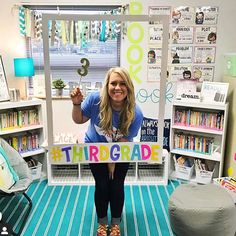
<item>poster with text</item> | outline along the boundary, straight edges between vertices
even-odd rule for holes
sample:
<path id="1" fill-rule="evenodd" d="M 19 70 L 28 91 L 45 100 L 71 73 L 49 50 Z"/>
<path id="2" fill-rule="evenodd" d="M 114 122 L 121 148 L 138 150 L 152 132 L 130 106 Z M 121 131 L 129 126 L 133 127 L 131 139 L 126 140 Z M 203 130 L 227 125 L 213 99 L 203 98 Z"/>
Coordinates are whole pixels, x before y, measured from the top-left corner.
<path id="1" fill-rule="evenodd" d="M 197 87 L 198 81 L 197 81 L 190 79 L 184 79 L 180 80 L 177 80 L 176 87 L 176 98 L 179 99 L 184 98 L 189 95 L 197 95 L 197 91 L 198 91 Z"/>
<path id="2" fill-rule="evenodd" d="M 157 24 L 149 26 L 149 44 L 157 44 L 161 45 L 162 43 L 163 26 L 162 24 L 161 24 Z"/>
<path id="3" fill-rule="evenodd" d="M 148 12 L 149 10 L 149 15 L 170 15 L 171 9 L 169 6 L 153 6 L 149 7 Z M 151 21 L 153 22 L 149 22 L 149 24 L 160 24 L 160 22 L 156 21 L 158 22 Z"/>
<path id="4" fill-rule="evenodd" d="M 193 69 L 193 77 L 199 81 L 199 82 L 208 81 L 213 81 L 214 75 L 214 67 L 212 66 L 194 66 Z"/>
<path id="5" fill-rule="evenodd" d="M 195 47 L 194 52 L 194 62 L 197 63 L 214 63 L 215 61 L 215 54 L 216 48 L 214 47 L 197 47 L 199 46 Z"/>
<path id="6" fill-rule="evenodd" d="M 160 47 L 149 47 L 148 50 L 148 64 L 161 64 L 161 62 L 162 48 Z"/>
<path id="7" fill-rule="evenodd" d="M 171 79 L 172 81 L 176 81 L 182 79 L 183 79 L 183 75 L 185 71 L 190 71 L 191 73 L 191 66 L 189 65 L 185 65 L 181 66 L 177 65 L 175 66 L 171 66 Z"/>
<path id="8" fill-rule="evenodd" d="M 170 10 L 172 9 L 168 6 L 150 6 L 149 9 L 149 15 L 170 15 Z"/>
<path id="9" fill-rule="evenodd" d="M 146 79 L 150 82 L 156 82 L 160 80 L 161 68 L 161 66 L 159 65 L 148 65 L 147 72 L 148 73 L 147 76 L 148 79 Z"/>
<path id="10" fill-rule="evenodd" d="M 218 15 L 219 9 L 218 7 L 208 6 L 200 6 L 202 7 L 197 7 L 196 10 L 195 19 L 195 23 L 198 25 L 202 24 L 207 25 L 216 25 L 218 20 Z"/>
<path id="11" fill-rule="evenodd" d="M 173 8 L 171 15 L 172 24 L 191 24 L 195 21 L 194 20 L 195 11 L 193 7 L 185 6 L 179 6 L 181 7 L 177 7 Z"/>
<path id="12" fill-rule="evenodd" d="M 212 103 L 224 104 L 226 100 L 227 96 L 229 83 L 211 82 L 205 82 L 205 80 L 202 84 L 201 93 L 203 101 L 203 102 Z"/>
<path id="13" fill-rule="evenodd" d="M 158 121 L 159 120 L 146 117 L 145 118 L 144 116 L 143 121 L 141 128 L 141 134 L 140 141 L 143 142 L 157 142 L 158 138 Z M 170 129 L 170 119 L 164 119 L 164 123 L 163 138 L 163 148 L 168 150 L 169 152 L 169 147 Z"/>
<path id="14" fill-rule="evenodd" d="M 189 26 L 173 26 L 172 29 L 172 33 L 171 38 L 172 40 L 172 44 L 192 44 L 193 42 L 193 27 Z"/>
<path id="15" fill-rule="evenodd" d="M 195 32 L 195 43 L 198 44 L 214 44 L 216 43 L 217 35 L 217 28 L 214 26 L 203 26 L 199 27 L 196 27 Z"/>
<path id="16" fill-rule="evenodd" d="M 172 46 L 171 49 L 171 63 L 174 64 L 179 64 L 177 63 L 186 64 L 190 64 L 192 63 L 192 59 L 193 47 L 191 46 Z"/>

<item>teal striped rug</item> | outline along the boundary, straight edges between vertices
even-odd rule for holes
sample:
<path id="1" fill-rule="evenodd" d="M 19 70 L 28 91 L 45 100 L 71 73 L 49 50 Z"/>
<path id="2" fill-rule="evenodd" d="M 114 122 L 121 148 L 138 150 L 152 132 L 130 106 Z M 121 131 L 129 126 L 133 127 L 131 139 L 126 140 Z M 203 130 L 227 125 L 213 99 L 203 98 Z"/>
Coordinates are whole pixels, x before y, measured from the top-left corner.
<path id="1" fill-rule="evenodd" d="M 25 227 L 21 235 L 24 236 L 58 236 L 85 236 L 96 235 L 96 230 L 97 222 L 94 204 L 94 186 L 48 186 L 46 180 L 40 182 L 36 182 L 31 185 L 27 192 L 31 198 L 33 203 L 33 207 Z M 147 185 L 143 186 L 133 185 L 125 186 L 125 202 L 122 219 L 121 228 L 122 236 L 165 236 L 174 235 L 170 227 L 168 212 L 168 200 L 170 195 L 180 183 L 176 181 L 169 181 L 168 186 L 159 186 Z M 10 224 L 15 224 L 16 228 L 20 222 L 24 213 L 24 203 L 21 196 L 17 197 L 0 199 L 0 210 L 3 214 L 5 221 Z"/>

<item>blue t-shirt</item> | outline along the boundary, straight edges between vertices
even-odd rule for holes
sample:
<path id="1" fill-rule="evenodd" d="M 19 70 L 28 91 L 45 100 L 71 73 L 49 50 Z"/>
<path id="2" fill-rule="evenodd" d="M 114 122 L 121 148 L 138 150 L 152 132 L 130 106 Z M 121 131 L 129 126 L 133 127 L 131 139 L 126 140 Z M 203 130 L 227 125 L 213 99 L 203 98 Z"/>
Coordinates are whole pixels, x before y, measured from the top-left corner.
<path id="1" fill-rule="evenodd" d="M 124 136 L 120 131 L 118 128 L 119 124 L 119 112 L 115 111 L 113 111 L 112 120 L 112 128 L 113 130 L 106 132 L 99 127 L 100 119 L 99 115 L 100 113 L 99 106 L 100 98 L 100 94 L 99 92 L 95 92 L 90 94 L 89 95 L 83 102 L 81 107 L 83 115 L 89 118 L 90 118 L 90 123 L 85 135 L 85 143 L 107 142 L 111 142 L 115 140 L 117 140 L 123 137 L 124 138 L 130 141 L 133 141 L 133 138 L 137 135 L 142 123 L 143 119 L 143 115 L 141 110 L 136 104 L 135 109 L 135 117 L 132 123 L 129 128 L 128 136 Z"/>

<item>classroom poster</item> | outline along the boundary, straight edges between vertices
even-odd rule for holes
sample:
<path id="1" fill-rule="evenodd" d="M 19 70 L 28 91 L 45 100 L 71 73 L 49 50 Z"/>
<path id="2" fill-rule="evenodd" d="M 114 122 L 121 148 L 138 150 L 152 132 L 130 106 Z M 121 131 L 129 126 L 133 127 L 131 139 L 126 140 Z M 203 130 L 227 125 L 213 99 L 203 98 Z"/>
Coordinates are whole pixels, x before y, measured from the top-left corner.
<path id="1" fill-rule="evenodd" d="M 161 68 L 161 66 L 159 65 L 148 65 L 147 72 L 148 73 L 147 76 L 147 80 L 151 82 L 156 82 L 160 80 Z"/>
<path id="2" fill-rule="evenodd" d="M 171 66 L 171 70 L 170 73 L 171 79 L 172 81 L 176 81 L 180 79 L 184 79 L 183 78 L 184 71 L 191 71 L 191 65 L 185 65 L 181 66 L 175 65 L 173 66 Z"/>
<path id="3" fill-rule="evenodd" d="M 193 27 L 187 26 L 173 26 L 172 29 L 171 40 L 172 38 L 172 44 L 192 44 L 193 42 Z"/>
<path id="4" fill-rule="evenodd" d="M 194 62 L 197 63 L 214 63 L 215 61 L 215 54 L 216 48 L 214 47 L 204 47 L 206 46 L 202 47 L 198 46 L 194 48 Z"/>
<path id="5" fill-rule="evenodd" d="M 216 43 L 217 35 L 217 28 L 214 26 L 203 26 L 199 27 L 196 27 L 195 34 L 195 43 L 198 44 L 214 44 Z"/>
<path id="6" fill-rule="evenodd" d="M 161 64 L 161 62 L 162 48 L 160 47 L 149 47 L 148 50 L 148 64 Z"/>
<path id="7" fill-rule="evenodd" d="M 188 24 L 192 24 L 194 20 L 194 12 L 195 12 L 193 7 L 187 6 L 179 6 L 181 7 L 177 7 L 173 8 L 171 16 L 172 22 L 172 24 L 181 24 L 185 25 Z"/>
<path id="8" fill-rule="evenodd" d="M 192 55 L 193 47 L 191 46 L 172 46 L 171 49 L 171 63 L 174 64 L 182 63 L 183 64 L 188 64 L 192 63 Z"/>
<path id="9" fill-rule="evenodd" d="M 150 6 L 149 9 L 149 15 L 170 15 L 170 9 L 172 9 L 168 6 Z"/>
<path id="10" fill-rule="evenodd" d="M 157 24 L 149 26 L 149 44 L 157 44 L 161 45 L 162 43 L 163 26 L 164 25 L 159 24 Z"/>
<path id="11" fill-rule="evenodd" d="M 213 82 L 205 82 L 205 80 L 202 84 L 201 93 L 203 101 L 203 102 L 212 103 L 225 104 L 227 96 L 228 91 L 229 83 Z"/>
<path id="12" fill-rule="evenodd" d="M 201 6 L 196 8 L 195 23 L 199 25 L 199 24 L 210 25 L 215 25 L 217 24 L 219 8 L 218 7 L 208 6 Z"/>
<path id="13" fill-rule="evenodd" d="M 141 134 L 140 141 L 143 142 L 157 142 L 158 140 L 158 120 L 145 117 L 144 116 L 141 128 Z M 164 123 L 163 140 L 163 148 L 168 150 L 169 152 L 170 148 L 170 140 L 169 142 L 170 136 L 170 119 L 164 119 Z"/>
<path id="14" fill-rule="evenodd" d="M 150 8 L 149 6 L 148 13 L 150 15 L 170 15 L 170 9 L 172 9 L 168 6 L 151 6 Z M 149 24 L 160 24 L 160 22 L 149 22 Z"/>
<path id="15" fill-rule="evenodd" d="M 213 81 L 214 75 L 214 67 L 212 66 L 193 66 L 193 77 L 199 81 L 199 82 L 208 81 Z"/>

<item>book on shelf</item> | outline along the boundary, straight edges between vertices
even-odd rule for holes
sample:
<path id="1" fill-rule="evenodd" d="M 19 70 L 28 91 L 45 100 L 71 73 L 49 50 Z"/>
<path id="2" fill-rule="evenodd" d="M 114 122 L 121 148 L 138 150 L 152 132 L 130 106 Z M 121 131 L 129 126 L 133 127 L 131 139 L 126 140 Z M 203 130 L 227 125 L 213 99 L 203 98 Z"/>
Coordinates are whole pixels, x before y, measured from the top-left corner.
<path id="1" fill-rule="evenodd" d="M 214 163 L 212 166 L 212 163 L 210 161 L 201 159 L 194 159 L 195 169 L 201 171 L 211 171 L 211 173 L 214 169 Z"/>
<path id="2" fill-rule="evenodd" d="M 34 132 L 27 132 L 20 135 L 8 137 L 5 138 L 8 143 L 16 150 L 20 153 L 24 153 L 24 152 L 36 150 L 40 148 L 39 141 L 39 134 Z"/>
<path id="3" fill-rule="evenodd" d="M 10 111 L 2 113 L 0 113 L 0 130 L 4 130 L 3 131 L 12 129 L 24 127 L 32 125 L 37 125 L 40 123 L 39 120 L 39 115 L 38 110 L 34 108 L 35 109 L 24 110 Z"/>
<path id="4" fill-rule="evenodd" d="M 175 133 L 174 136 L 174 148 L 188 151 L 192 151 L 204 154 L 211 154 L 213 153 L 214 139 L 215 138 L 209 137 L 204 137 L 197 135 L 188 134 L 180 133 Z"/>
<path id="5" fill-rule="evenodd" d="M 224 114 L 223 112 L 211 112 L 197 111 L 190 109 L 177 108 L 175 112 L 174 119 L 174 123 L 175 125 L 186 126 L 202 128 L 209 129 L 223 130 Z"/>
<path id="6" fill-rule="evenodd" d="M 177 155 L 173 155 L 173 157 L 175 164 L 180 165 L 178 166 L 182 166 L 191 167 L 192 166 L 190 162 L 189 158 L 185 157 L 186 156 L 179 155 L 175 154 Z"/>

